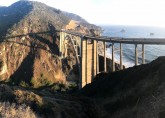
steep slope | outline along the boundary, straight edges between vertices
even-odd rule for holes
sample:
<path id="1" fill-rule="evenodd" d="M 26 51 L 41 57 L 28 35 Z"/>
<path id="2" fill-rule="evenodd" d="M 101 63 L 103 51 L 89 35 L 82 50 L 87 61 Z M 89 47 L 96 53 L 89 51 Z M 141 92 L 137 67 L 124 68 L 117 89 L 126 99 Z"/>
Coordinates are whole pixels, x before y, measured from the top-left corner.
<path id="1" fill-rule="evenodd" d="M 63 11 L 64 15 L 65 15 L 71 19 L 75 21 L 78 21 L 84 23 L 88 23 L 86 20 L 79 16 L 75 14 L 71 13 L 70 13 Z"/>
<path id="2" fill-rule="evenodd" d="M 15 3 L 8 7 L 0 7 L 0 81 L 8 81 L 14 84 L 18 85 L 22 83 L 25 83 L 33 87 L 37 87 L 45 85 L 46 86 L 58 81 L 65 81 L 66 76 L 71 70 L 74 63 L 75 65 L 75 60 L 73 56 L 67 58 L 63 61 L 58 57 L 59 53 L 59 33 L 55 31 L 58 29 L 64 29 L 73 21 L 71 17 L 66 16 L 63 12 L 57 9 L 48 6 L 42 3 L 38 2 L 22 0 Z M 78 17 L 80 21 L 75 21 L 78 23 L 71 30 L 78 31 L 84 33 L 91 33 L 87 26 L 91 24 L 85 23 L 88 25 L 84 26 L 78 24 L 82 21 L 80 17 Z M 61 63 L 68 63 L 73 60 L 72 65 L 65 64 Z"/>
<path id="3" fill-rule="evenodd" d="M 71 19 L 64 15 L 60 10 L 53 8 L 41 3 L 32 1 L 19 1 L 8 7 L 4 7 L 0 8 L 0 41 L 1 39 L 0 48 L 0 81 L 9 81 L 14 84 L 18 85 L 22 83 L 26 83 L 31 86 L 38 87 L 44 85 L 48 85 L 54 82 L 61 81 L 65 81 L 65 76 L 62 69 L 62 63 L 58 56 L 59 52 L 58 46 L 59 44 L 59 32 L 56 33 L 56 29 L 61 29 L 65 28 L 68 23 L 69 23 Z"/>
<path id="4" fill-rule="evenodd" d="M 86 86 L 81 92 L 85 95 L 94 99 L 99 107 L 100 109 L 100 113 L 99 113 L 101 118 L 152 118 L 150 117 L 159 118 L 164 118 L 165 116 L 165 98 L 164 100 L 165 94 L 165 72 L 164 74 L 165 66 L 165 57 L 159 57 L 158 59 L 148 64 L 142 65 L 135 67 L 130 68 L 123 71 L 119 71 L 114 73 L 102 73 L 98 75 L 97 74 L 96 80 L 95 82 L 91 84 Z"/>
<path id="5" fill-rule="evenodd" d="M 55 29 L 58 28 L 58 29 L 64 26 L 69 22 L 69 18 L 63 15 L 60 11 L 53 8 L 47 6 L 41 3 L 28 1 L 20 1 L 11 5 L 11 6 L 0 9 L 0 36 L 4 38 L 1 39 L 0 49 L 1 55 L 0 60 L 1 64 L 0 75 L 1 80 L 6 80 L 11 82 L 15 84 L 26 83 L 35 87 L 41 86 L 42 85 L 46 85 L 52 82 L 66 79 L 62 71 L 61 62 L 59 58 L 54 55 L 58 55 L 58 40 L 56 37 Z"/>
<path id="6" fill-rule="evenodd" d="M 164 81 L 165 74 L 164 72 L 165 68 L 165 57 L 159 57 L 158 59 L 148 64 L 138 66 L 130 68 L 125 70 L 112 73 L 102 73 L 96 76 L 96 80 L 92 84 L 88 85 L 84 88 L 77 94 L 63 94 L 59 93 L 55 90 L 58 86 L 54 85 L 45 89 L 30 89 L 26 90 L 25 88 L 14 86 L 9 86 L 2 84 L 0 86 L 0 101 L 8 101 L 20 104 L 24 103 L 28 106 L 30 106 L 33 111 L 43 117 L 49 117 L 55 118 L 53 117 L 64 118 L 66 117 L 71 118 L 85 118 L 83 117 L 90 118 L 165 118 L 165 79 Z M 64 86 L 59 85 L 63 88 Z"/>
<path id="7" fill-rule="evenodd" d="M 60 29 L 64 27 L 65 25 L 69 23 L 70 19 L 66 16 L 59 10 L 54 8 L 49 7 L 44 4 L 38 2 L 28 1 L 20 1 L 18 2 L 17 2 L 8 7 L 2 8 L 0 10 L 0 17 L 1 27 L 0 25 L 1 32 L 0 36 L 5 36 L 7 32 L 8 33 L 11 35 L 16 29 L 17 28 L 23 27 L 18 32 L 14 34 L 21 35 L 22 32 L 23 34 L 23 28 L 27 27 L 27 32 L 25 33 L 34 33 L 42 31 L 48 31 L 49 27 L 49 25 L 53 25 L 56 29 Z M 9 29 L 10 27 L 10 31 Z"/>
<path id="8" fill-rule="evenodd" d="M 12 6 L 8 7 L 1 7 L 0 10 L 0 23 L 1 21 L 0 28 L 0 38 L 2 38 L 2 36 L 5 36 L 7 32 L 8 29 L 12 27 L 15 23 L 17 23 L 26 15 L 32 10 L 32 4 L 31 6 L 28 2 L 27 4 L 24 9 L 23 6 L 21 4 L 22 2 L 18 4 L 13 4 Z M 2 39 L 1 40 L 2 42 Z"/>
<path id="9" fill-rule="evenodd" d="M 84 33 L 93 34 L 93 32 L 89 29 L 91 29 L 95 31 L 94 33 L 96 34 L 100 34 L 101 30 L 101 27 L 97 26 L 93 24 L 88 23 L 85 19 L 78 15 L 71 13 L 70 13 L 63 11 L 64 14 L 71 19 L 71 20 L 68 25 L 69 26 L 65 28 L 68 29 L 73 30 Z"/>

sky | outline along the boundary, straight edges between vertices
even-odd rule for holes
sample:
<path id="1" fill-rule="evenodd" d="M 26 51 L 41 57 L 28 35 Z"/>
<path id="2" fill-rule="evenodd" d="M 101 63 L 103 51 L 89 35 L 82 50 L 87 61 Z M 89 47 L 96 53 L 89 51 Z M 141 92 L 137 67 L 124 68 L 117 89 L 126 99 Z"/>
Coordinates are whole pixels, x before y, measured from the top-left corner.
<path id="1" fill-rule="evenodd" d="M 73 13 L 78 14 L 89 22 L 94 24 L 101 25 L 126 25 L 147 26 L 152 26 L 165 27 L 165 0 L 35 0 L 46 4 L 52 7 L 56 8 Z M 3 6 L 8 6 L 17 1 L 19 0 L 0 0 L 0 5 Z"/>

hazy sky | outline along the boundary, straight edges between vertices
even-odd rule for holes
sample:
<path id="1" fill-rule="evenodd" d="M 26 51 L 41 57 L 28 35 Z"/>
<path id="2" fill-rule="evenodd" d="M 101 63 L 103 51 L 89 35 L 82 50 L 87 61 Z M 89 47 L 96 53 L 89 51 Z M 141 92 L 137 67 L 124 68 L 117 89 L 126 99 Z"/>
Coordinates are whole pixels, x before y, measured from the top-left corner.
<path id="1" fill-rule="evenodd" d="M 165 0 L 36 0 L 44 3 L 50 6 L 66 11 L 70 12 L 75 13 L 81 16 L 91 23 L 98 24 L 108 24 L 129 25 L 141 25 L 156 26 L 160 26 L 165 27 Z M 7 6 L 19 0 L 0 0 L 0 5 Z"/>

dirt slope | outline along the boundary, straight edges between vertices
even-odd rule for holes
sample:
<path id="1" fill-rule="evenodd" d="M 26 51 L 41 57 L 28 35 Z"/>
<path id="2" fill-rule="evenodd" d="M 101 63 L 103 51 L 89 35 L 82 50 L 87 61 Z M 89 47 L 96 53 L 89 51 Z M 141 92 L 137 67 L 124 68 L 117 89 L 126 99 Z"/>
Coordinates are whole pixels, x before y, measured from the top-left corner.
<path id="1" fill-rule="evenodd" d="M 98 79 L 93 83 L 91 84 L 86 86 L 81 92 L 83 94 L 89 97 L 93 98 L 97 105 L 100 109 L 100 117 L 103 118 L 152 118 L 150 117 L 157 118 L 164 118 L 165 116 L 165 82 L 165 57 L 159 57 L 159 58 L 152 62 L 148 64 L 142 65 L 135 67 L 129 68 L 123 71 L 119 71 L 114 73 L 104 73 L 97 75 L 96 79 Z"/>

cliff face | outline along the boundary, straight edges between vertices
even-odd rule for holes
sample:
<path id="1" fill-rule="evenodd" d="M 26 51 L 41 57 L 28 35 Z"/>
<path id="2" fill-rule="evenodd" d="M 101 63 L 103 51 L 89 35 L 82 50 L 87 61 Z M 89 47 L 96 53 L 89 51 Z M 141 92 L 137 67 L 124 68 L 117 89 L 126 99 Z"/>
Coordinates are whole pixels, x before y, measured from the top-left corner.
<path id="1" fill-rule="evenodd" d="M 59 33 L 56 32 L 56 29 L 65 29 L 67 24 L 69 24 L 72 19 L 62 13 L 60 10 L 46 6 L 46 5 L 38 2 L 28 1 L 20 1 L 15 3 L 8 7 L 1 7 L 0 10 L 0 56 L 0 81 L 9 81 L 15 84 L 26 83 L 35 87 L 38 87 L 44 85 L 48 85 L 53 82 L 60 81 L 65 81 L 66 77 L 62 70 L 62 63 L 58 56 L 59 52 L 59 47 L 58 49 L 59 41 Z"/>
<path id="2" fill-rule="evenodd" d="M 65 77 L 62 73 L 61 60 L 56 55 L 58 52 L 58 47 L 56 43 L 57 42 L 51 42 L 52 40 L 51 34 L 47 34 L 48 38 L 44 39 L 46 38 L 41 34 L 32 34 L 34 35 L 30 35 L 15 37 L 14 39 L 5 41 L 0 44 L 0 52 L 1 56 L 0 59 L 1 65 L 0 74 L 1 80 L 8 80 L 8 79 L 16 84 L 20 84 L 21 80 L 29 84 L 31 84 L 35 86 L 40 86 L 40 84 L 48 84 L 48 82 L 54 82 L 59 80 L 63 80 L 66 78 Z"/>
<path id="3" fill-rule="evenodd" d="M 65 26 L 69 21 L 70 19 L 64 15 L 58 10 L 47 6 L 41 3 L 35 2 L 24 1 L 20 1 L 10 6 L 0 9 L 0 22 L 2 23 L 0 26 L 0 37 L 1 35 L 0 52 L 1 56 L 0 59 L 1 63 L 0 76 L 1 80 L 8 80 L 16 84 L 20 84 L 21 82 L 25 82 L 35 87 L 57 81 L 61 81 L 65 79 L 65 77 L 62 71 L 61 62 L 59 58 L 55 55 L 58 55 L 58 40 L 57 35 L 55 32 L 56 28 L 60 28 Z"/>

